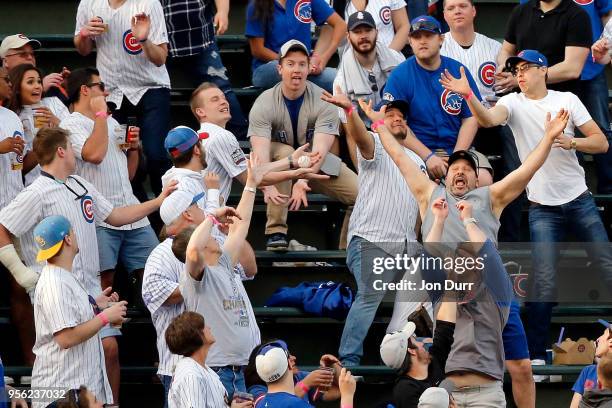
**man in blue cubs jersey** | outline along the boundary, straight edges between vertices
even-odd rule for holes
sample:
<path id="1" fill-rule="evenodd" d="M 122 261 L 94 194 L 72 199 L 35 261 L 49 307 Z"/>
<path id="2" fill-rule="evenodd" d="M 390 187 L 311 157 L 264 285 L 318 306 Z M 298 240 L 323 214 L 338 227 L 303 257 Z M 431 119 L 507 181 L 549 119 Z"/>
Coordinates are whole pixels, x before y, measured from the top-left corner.
<path id="1" fill-rule="evenodd" d="M 408 102 L 409 106 L 406 118 L 409 126 L 417 138 L 407 137 L 407 146 L 416 153 L 425 161 L 430 176 L 435 179 L 444 179 L 448 166 L 448 156 L 454 151 L 471 148 L 478 125 L 463 97 L 453 92 L 445 90 L 439 82 L 441 74 L 445 72 L 458 72 L 462 64 L 455 60 L 440 55 L 440 47 L 444 39 L 439 22 L 430 16 L 420 16 L 411 21 L 410 43 L 415 55 L 399 65 L 391 74 L 383 92 L 383 101 L 390 101 L 400 99 Z M 473 92 L 469 97 L 481 98 L 477 85 L 468 70 L 464 67 Z M 491 173 L 486 171 L 479 171 L 479 182 L 481 186 L 491 184 L 492 180 Z M 492 169 L 486 157 L 474 151 L 478 158 L 478 168 Z"/>

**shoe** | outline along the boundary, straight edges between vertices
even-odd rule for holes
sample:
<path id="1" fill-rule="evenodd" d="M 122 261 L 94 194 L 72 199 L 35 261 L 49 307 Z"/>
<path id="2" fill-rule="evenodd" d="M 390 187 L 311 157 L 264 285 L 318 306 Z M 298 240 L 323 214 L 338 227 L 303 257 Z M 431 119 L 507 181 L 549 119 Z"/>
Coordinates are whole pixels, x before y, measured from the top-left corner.
<path id="1" fill-rule="evenodd" d="M 550 378 L 549 377 L 548 375 L 537 375 L 533 375 L 534 382 L 539 383 L 548 382 Z M 546 364 L 545 360 L 541 359 L 534 359 L 532 360 L 531 361 L 531 365 L 534 366 L 541 366 L 546 365 Z"/>
<path id="2" fill-rule="evenodd" d="M 22 385 L 31 385 L 31 376 L 21 376 L 20 379 L 19 384 Z"/>
<path id="3" fill-rule="evenodd" d="M 288 248 L 287 235 L 282 233 L 273 233 L 268 236 L 266 248 L 269 251 L 287 252 Z"/>
<path id="4" fill-rule="evenodd" d="M 293 239 L 289 241 L 288 249 L 291 251 L 317 251 L 317 248 L 315 247 L 304 244 L 302 244 L 296 240 L 294 239 Z"/>

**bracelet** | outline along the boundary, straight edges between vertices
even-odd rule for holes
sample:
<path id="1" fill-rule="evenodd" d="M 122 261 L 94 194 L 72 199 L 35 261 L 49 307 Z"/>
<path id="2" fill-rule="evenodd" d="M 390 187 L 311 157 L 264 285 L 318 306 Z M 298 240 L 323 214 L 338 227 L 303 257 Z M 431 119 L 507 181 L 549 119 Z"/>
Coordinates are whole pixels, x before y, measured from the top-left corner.
<path id="1" fill-rule="evenodd" d="M 303 381 L 301 381 L 296 384 L 296 385 L 306 393 L 308 393 L 310 389 Z"/>
<path id="2" fill-rule="evenodd" d="M 344 404 L 340 406 L 342 407 L 340 408 L 353 408 L 353 405 L 346 404 Z"/>
<path id="3" fill-rule="evenodd" d="M 146 38 L 142 40 L 138 40 L 139 43 L 142 44 L 146 43 L 148 40 L 148 38 Z"/>
<path id="4" fill-rule="evenodd" d="M 206 218 L 212 220 L 210 221 L 214 224 L 212 225 L 221 225 L 221 224 L 216 217 L 211 214 L 208 214 Z"/>
<path id="5" fill-rule="evenodd" d="M 100 112 L 96 112 L 94 116 L 97 117 L 95 118 L 101 117 L 105 119 L 108 118 L 109 115 L 108 112 L 104 111 L 98 111 Z"/>
<path id="6" fill-rule="evenodd" d="M 256 188 L 245 186 L 244 189 L 244 191 L 253 192 L 251 193 L 256 194 L 257 191 Z"/>
<path id="7" fill-rule="evenodd" d="M 350 117 L 351 114 L 355 109 L 353 105 L 352 104 L 350 108 L 345 108 L 344 111 L 346 115 L 347 118 Z"/>
<path id="8" fill-rule="evenodd" d="M 570 145 L 571 149 L 576 150 L 577 148 L 577 142 L 575 138 L 572 138 L 570 142 Z"/>
<path id="9" fill-rule="evenodd" d="M 466 101 L 469 101 L 470 99 L 473 95 L 473 91 L 471 89 L 468 95 L 467 93 L 466 97 L 465 95 L 464 98 Z"/>
<path id="10" fill-rule="evenodd" d="M 427 162 L 431 157 L 435 155 L 435 152 L 432 151 L 425 159 L 424 162 L 427 163 Z"/>
<path id="11" fill-rule="evenodd" d="M 376 131 L 376 130 L 379 126 L 384 125 L 384 121 L 385 120 L 381 119 L 373 123 L 371 127 L 372 129 L 372 130 Z"/>
<path id="12" fill-rule="evenodd" d="M 475 218 L 471 217 L 464 220 L 463 221 L 464 226 L 466 226 L 472 223 L 477 224 L 477 220 Z"/>
<path id="13" fill-rule="evenodd" d="M 289 155 L 288 158 L 289 165 L 289 169 L 292 169 L 293 167 L 293 162 L 292 155 Z"/>
<path id="14" fill-rule="evenodd" d="M 79 36 L 83 38 L 89 38 L 90 35 L 88 30 L 84 27 L 82 27 L 79 32 Z"/>
<path id="15" fill-rule="evenodd" d="M 104 326 L 108 324 L 109 324 L 110 321 L 109 320 L 104 313 L 105 312 L 101 312 L 96 315 L 96 317 L 98 317 L 100 319 Z"/>

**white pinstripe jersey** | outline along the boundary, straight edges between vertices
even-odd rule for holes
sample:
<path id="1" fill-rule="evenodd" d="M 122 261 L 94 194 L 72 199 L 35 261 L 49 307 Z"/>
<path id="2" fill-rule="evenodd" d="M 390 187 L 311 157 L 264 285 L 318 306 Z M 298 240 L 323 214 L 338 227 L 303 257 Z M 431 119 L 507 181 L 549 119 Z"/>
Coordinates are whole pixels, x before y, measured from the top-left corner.
<path id="1" fill-rule="evenodd" d="M 390 242 L 395 243 L 402 242 L 406 239 L 410 242 L 416 242 L 415 224 L 419 213 L 418 203 L 411 192 L 400 171 L 383 147 L 377 134 L 370 132 L 374 140 L 374 154 L 371 160 L 365 160 L 357 148 L 357 154 L 359 170 L 358 175 L 359 190 L 349 224 L 347 242 L 355 235 L 359 236 L 371 242 Z M 426 173 L 426 167 L 421 158 L 409 149 L 404 148 L 405 153 Z"/>
<path id="2" fill-rule="evenodd" d="M 42 175 L 29 186 L 24 189 L 10 204 L 0 211 L 0 223 L 14 235 L 20 239 L 21 251 L 24 263 L 39 274 L 44 265 L 36 262 L 37 245 L 34 240 L 33 229 L 43 218 L 53 215 L 62 215 L 68 219 L 76 234 L 79 251 L 74 261 L 73 272 L 89 294 L 95 297 L 101 292 L 101 284 L 99 274 L 99 257 L 94 219 L 106 219 L 113 210 L 112 204 L 98 192 L 92 184 L 78 176 L 68 179 L 66 185 Z M 87 190 L 84 198 L 78 199 L 66 186 L 70 187 L 77 194 L 82 194 Z M 83 188 L 76 182 L 82 183 Z"/>
<path id="3" fill-rule="evenodd" d="M 185 191 L 194 196 L 202 193 L 206 194 L 204 198 L 198 202 L 198 206 L 203 210 L 208 213 L 212 212 L 214 209 L 219 208 L 219 202 L 212 202 L 207 200 L 206 188 L 204 183 L 204 179 L 201 173 L 196 172 L 189 169 L 183 168 L 171 167 L 162 177 L 162 186 L 164 187 L 169 183 L 174 180 L 178 181 L 177 190 Z"/>
<path id="4" fill-rule="evenodd" d="M 202 123 L 200 128 L 199 133 L 208 133 L 209 137 L 201 141 L 206 153 L 207 171 L 216 173 L 220 178 L 220 196 L 227 202 L 231 189 L 233 178 L 247 170 L 246 158 L 235 136 L 229 131 L 217 125 L 210 123 Z"/>
<path id="5" fill-rule="evenodd" d="M 108 147 L 106 155 L 100 164 L 89 163 L 83 160 L 81 154 L 83 146 L 94 130 L 94 121 L 78 112 L 74 112 L 60 123 L 60 127 L 69 131 L 73 150 L 77 159 L 76 173 L 92 183 L 115 207 L 121 207 L 138 204 L 138 199 L 134 196 L 129 179 L 127 160 L 126 154 L 120 148 L 117 141 L 115 131 L 121 125 L 112 117 L 107 118 L 108 136 Z M 120 227 L 114 227 L 98 219 L 96 223 L 102 227 L 119 230 L 128 230 L 145 227 L 149 224 L 148 217 L 144 218 L 132 224 L 128 224 Z"/>
<path id="6" fill-rule="evenodd" d="M 378 40 L 388 47 L 395 35 L 395 30 L 393 25 L 391 12 L 406 7 L 406 2 L 399 0 L 371 0 L 366 2 L 365 10 L 371 14 L 376 24 L 376 28 L 378 31 Z M 346 5 L 344 18 L 347 22 L 350 15 L 358 11 L 350 0 L 347 0 Z"/>
<path id="7" fill-rule="evenodd" d="M 145 265 L 142 287 L 142 295 L 144 303 L 150 312 L 157 335 L 157 346 L 159 358 L 159 364 L 157 374 L 171 376 L 180 356 L 170 353 L 165 340 L 165 332 L 171 321 L 185 310 L 183 302 L 167 306 L 162 305 L 179 285 L 179 280 L 185 265 L 175 257 L 171 248 L 173 240 L 169 238 L 158 245 L 150 254 Z"/>
<path id="8" fill-rule="evenodd" d="M 79 35 L 81 28 L 87 24 L 90 19 L 96 16 L 102 18 L 103 22 L 109 25 L 109 31 L 99 36 L 95 40 L 97 52 L 96 66 L 100 72 L 101 79 L 107 84 L 110 95 L 107 100 L 116 104 L 119 109 L 124 94 L 132 104 L 136 105 L 147 90 L 155 88 L 170 88 L 170 79 L 165 65 L 158 67 L 148 60 L 141 45 L 131 31 L 131 21 L 134 16 L 140 13 L 146 13 L 151 18 L 151 28 L 148 38 L 153 44 L 158 45 L 168 43 L 168 38 L 162 6 L 158 0 L 129 0 L 117 9 L 111 9 L 108 0 L 81 0 L 77 12 L 76 21 L 75 36 Z"/>
<path id="9" fill-rule="evenodd" d="M 34 138 L 38 131 L 34 126 L 34 120 L 33 111 L 29 109 L 23 109 L 19 115 L 23 125 L 25 138 L 27 146 L 27 150 L 32 150 Z M 41 99 L 40 103 L 46 107 L 61 121 L 71 114 L 69 111 L 59 98 L 55 97 L 46 97 Z M 25 175 L 25 185 L 28 186 L 40 175 L 40 166 L 36 165 L 32 170 Z"/>
<path id="10" fill-rule="evenodd" d="M 217 341 L 213 344 L 208 353 L 206 361 L 207 365 L 214 367 L 230 365 L 247 365 L 249 355 L 253 348 L 261 342 L 260 333 L 251 303 L 242 282 L 232 269 L 230 257 L 226 252 L 222 252 L 217 264 L 212 266 L 206 265 L 201 281 L 196 281 L 187 273 L 181 274 L 180 289 L 183 296 L 186 310 L 198 312 L 204 316 Z"/>
<path id="11" fill-rule="evenodd" d="M 202 366 L 190 357 L 182 357 L 179 362 L 174 375 L 169 392 L 168 399 L 169 408 L 220 408 L 227 407 L 225 397 L 227 393 L 217 374 L 208 366 Z"/>
<path id="12" fill-rule="evenodd" d="M 0 154 L 0 177 L 2 181 L 0 184 L 0 209 L 4 208 L 24 187 L 22 179 L 22 173 L 21 169 L 13 169 L 12 163 L 17 164 L 20 160 L 23 164 L 23 157 L 26 153 L 24 148 L 24 155 L 20 156 L 13 152 Z M 5 108 L 0 106 L 0 141 L 10 137 L 19 137 L 25 141 L 23 128 L 18 116 L 13 112 Z"/>
<path id="13" fill-rule="evenodd" d="M 478 86 L 478 89 L 483 99 L 484 106 L 489 107 L 489 103 L 484 99 L 488 96 L 494 96 L 495 93 L 492 88 L 495 80 L 494 75 L 497 67 L 496 60 L 498 54 L 501 48 L 501 44 L 495 40 L 475 32 L 475 38 L 471 47 L 465 49 L 455 41 L 450 32 L 445 34 L 440 54 L 459 61 L 467 67 Z"/>
<path id="14" fill-rule="evenodd" d="M 54 339 L 54 334 L 64 329 L 75 327 L 90 320 L 95 317 L 93 309 L 88 299 L 88 293 L 73 273 L 53 265 L 46 265 L 43 269 L 34 294 L 34 309 L 36 340 L 33 350 L 36 357 L 32 373 L 32 388 L 57 387 L 67 389 L 78 388 L 84 384 L 101 402 L 112 403 L 112 393 L 107 379 L 104 355 L 101 340 L 98 333 L 82 343 L 63 350 Z M 35 403 L 34 408 L 47 406 L 49 402 Z"/>

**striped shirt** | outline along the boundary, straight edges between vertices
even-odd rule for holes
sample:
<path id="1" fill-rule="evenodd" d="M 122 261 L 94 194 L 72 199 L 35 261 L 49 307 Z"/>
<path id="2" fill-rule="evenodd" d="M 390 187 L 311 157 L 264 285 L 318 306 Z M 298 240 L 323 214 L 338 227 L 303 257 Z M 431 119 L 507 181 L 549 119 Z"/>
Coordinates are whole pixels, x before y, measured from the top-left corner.
<path id="1" fill-rule="evenodd" d="M 0 211 L 0 223 L 20 240 L 21 252 L 24 263 L 39 274 L 44 265 L 36 262 L 36 255 L 38 247 L 34 239 L 33 229 L 43 218 L 53 215 L 62 215 L 68 219 L 76 234 L 79 251 L 74 261 L 73 273 L 89 294 L 95 297 L 101 293 L 99 258 L 95 225 L 95 219 L 105 220 L 113 210 L 113 206 L 91 183 L 76 175 L 69 178 L 65 184 L 42 175 L 29 186 L 22 190 L 12 202 Z M 76 194 L 84 194 L 82 198 L 77 199 Z M 67 187 L 71 188 L 74 192 L 69 191 Z"/>
<path id="2" fill-rule="evenodd" d="M 0 184 L 0 209 L 4 208 L 24 187 L 22 179 L 22 172 L 18 165 L 23 166 L 23 155 L 19 155 L 13 152 L 0 154 L 0 176 L 3 180 Z M 5 108 L 0 106 L 0 141 L 10 137 L 19 137 L 25 141 L 22 124 L 17 115 L 13 112 Z M 24 147 L 24 155 L 26 150 Z"/>
<path id="3" fill-rule="evenodd" d="M 185 357 L 180 359 L 176 369 L 168 395 L 168 400 L 169 408 L 220 408 L 228 406 L 225 400 L 227 393 L 217 374 L 209 366 L 203 366 L 190 357 Z"/>
<path id="4" fill-rule="evenodd" d="M 374 154 L 371 160 L 364 159 L 358 148 L 357 153 L 359 170 L 358 175 L 359 189 L 354 208 L 349 223 L 347 242 L 355 235 L 363 238 L 371 242 L 391 242 L 396 243 L 405 241 L 416 242 L 415 224 L 419 213 L 418 205 L 400 171 L 383 147 L 378 135 L 370 132 L 374 141 Z M 426 166 L 417 154 L 404 147 L 405 153 L 426 173 Z"/>
<path id="5" fill-rule="evenodd" d="M 34 115 L 34 110 L 28 107 L 24 107 L 19 113 L 19 117 L 23 125 L 26 144 L 26 149 L 30 152 L 33 148 L 33 141 L 39 129 L 35 128 Z M 71 114 L 58 97 L 46 97 L 41 99 L 40 103 L 49 109 L 53 115 L 57 117 L 61 121 Z M 40 175 L 40 166 L 37 165 L 25 175 L 25 185 L 28 186 Z"/>
<path id="6" fill-rule="evenodd" d="M 205 316 L 207 324 L 211 328 L 216 340 L 208 352 L 206 364 L 212 367 L 219 367 L 229 365 L 247 365 L 250 352 L 261 342 L 260 333 L 248 295 L 239 277 L 233 272 L 229 255 L 223 251 L 216 265 L 206 265 L 201 281 L 194 280 L 188 272 L 181 274 L 180 289 L 184 299 L 186 310 L 197 312 Z"/>
<path id="7" fill-rule="evenodd" d="M 215 36 L 213 24 L 214 11 L 211 0 L 160 0 L 163 7 L 170 44 L 170 55 L 173 57 L 181 57 L 198 54 L 212 45 L 215 41 Z"/>
<path id="8" fill-rule="evenodd" d="M 455 40 L 450 32 L 445 34 L 444 41 L 440 53 L 445 56 L 456 60 L 465 65 L 474 78 L 486 107 L 491 107 L 486 98 L 496 96 L 492 88 L 495 82 L 494 75 L 497 67 L 496 60 L 498 54 L 501 49 L 501 44 L 497 41 L 476 32 L 473 44 L 469 48 L 465 49 Z"/>
<path id="9" fill-rule="evenodd" d="M 233 178 L 239 175 L 247 170 L 246 158 L 235 136 L 229 131 L 217 125 L 210 123 L 202 123 L 200 128 L 199 133 L 208 133 L 209 137 L 201 141 L 206 154 L 207 172 L 212 172 L 218 175 L 220 179 L 220 194 L 224 201 L 227 202 L 232 186 Z"/>
<path id="10" fill-rule="evenodd" d="M 169 238 L 158 245 L 150 254 L 145 265 L 142 287 L 142 295 L 144 303 L 150 312 L 157 335 L 157 346 L 159 358 L 159 362 L 157 374 L 171 376 L 180 356 L 170 353 L 165 340 L 165 332 L 171 321 L 185 310 L 183 302 L 171 305 L 162 305 L 179 285 L 179 279 L 185 265 L 175 257 L 171 248 L 173 240 Z"/>
<path id="11" fill-rule="evenodd" d="M 150 17 L 151 25 L 148 40 L 157 45 L 168 43 L 168 39 L 162 6 L 158 0 L 128 0 L 116 10 L 110 7 L 108 0 L 81 0 L 77 10 L 75 36 L 78 36 L 81 29 L 94 15 L 102 18 L 103 22 L 109 24 L 109 31 L 95 38 L 97 52 L 96 66 L 100 72 L 101 78 L 105 83 L 110 94 L 107 100 L 116 104 L 119 110 L 124 95 L 133 105 L 137 105 L 147 90 L 157 88 L 170 88 L 170 79 L 165 65 L 157 66 L 147 58 L 140 43 L 132 33 L 131 28 L 132 17 L 140 13 L 144 13 Z"/>
<path id="12" fill-rule="evenodd" d="M 77 160 L 76 173 L 92 183 L 111 203 L 115 207 L 123 207 L 140 203 L 133 193 L 129 178 L 126 154 L 120 149 L 118 140 L 124 141 L 125 135 L 117 121 L 111 117 L 107 118 L 108 136 L 108 146 L 106 155 L 100 165 L 84 161 L 82 157 L 82 149 L 88 139 L 94 131 L 94 121 L 78 112 L 74 112 L 60 123 L 60 127 L 69 131 L 71 144 Z M 119 227 L 112 226 L 98 219 L 96 223 L 102 227 L 119 230 L 130 230 L 144 227 L 149 225 L 149 220 L 145 217 L 137 222 Z"/>
<path id="13" fill-rule="evenodd" d="M 104 354 L 100 337 L 96 334 L 83 342 L 63 350 L 54 339 L 54 334 L 66 328 L 73 328 L 94 318 L 94 311 L 88 299 L 88 293 L 73 273 L 56 266 L 47 264 L 43 269 L 34 293 L 34 317 L 36 333 L 36 340 L 33 351 L 36 356 L 32 373 L 32 388 L 55 387 L 66 389 L 78 388 L 84 384 L 101 402 L 112 403 L 112 393 L 107 379 Z M 46 407 L 50 401 L 33 403 L 33 408 Z"/>

